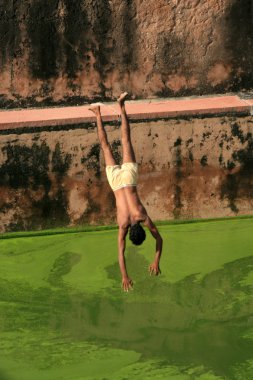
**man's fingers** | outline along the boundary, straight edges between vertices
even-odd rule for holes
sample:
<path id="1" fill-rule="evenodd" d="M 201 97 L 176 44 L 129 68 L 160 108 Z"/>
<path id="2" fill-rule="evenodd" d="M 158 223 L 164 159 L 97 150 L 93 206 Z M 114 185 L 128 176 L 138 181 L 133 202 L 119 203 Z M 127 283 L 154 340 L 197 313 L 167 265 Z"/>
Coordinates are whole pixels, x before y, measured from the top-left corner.
<path id="1" fill-rule="evenodd" d="M 123 291 L 128 292 L 129 290 L 133 290 L 133 282 L 131 279 L 130 281 L 126 283 L 124 282 L 122 283 L 122 287 Z"/>
<path id="2" fill-rule="evenodd" d="M 154 268 L 151 264 L 149 267 L 149 271 L 150 275 L 154 275 L 153 274 L 157 276 L 159 274 L 161 274 L 161 272 L 160 268 Z"/>
<path id="3" fill-rule="evenodd" d="M 150 276 L 152 274 L 153 270 L 153 268 L 151 264 L 149 267 Z"/>

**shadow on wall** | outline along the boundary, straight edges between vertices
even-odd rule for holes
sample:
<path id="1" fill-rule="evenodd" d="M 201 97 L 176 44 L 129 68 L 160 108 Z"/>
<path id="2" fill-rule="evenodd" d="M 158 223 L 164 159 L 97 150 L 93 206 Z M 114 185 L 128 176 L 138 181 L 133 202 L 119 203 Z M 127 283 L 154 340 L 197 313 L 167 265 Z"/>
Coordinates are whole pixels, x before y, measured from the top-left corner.
<path id="1" fill-rule="evenodd" d="M 18 18 L 19 12 L 19 8 L 16 1 L 2 0 L 0 4 L 0 49 L 0 69 L 2 70 L 7 62 L 13 60 L 15 52 L 17 51 L 20 43 L 20 31 Z"/>
<path id="2" fill-rule="evenodd" d="M 31 44 L 29 62 L 31 72 L 34 77 L 45 80 L 57 76 L 59 64 L 57 57 L 59 57 L 59 51 L 60 37 L 58 32 L 60 21 L 57 17 L 58 7 L 58 2 L 53 2 L 49 0 L 45 0 L 43 1 L 33 1 L 29 8 L 27 20 L 27 30 Z"/>
<path id="3" fill-rule="evenodd" d="M 253 83 L 253 71 L 252 73 L 253 60 L 253 0 L 236 0 L 229 5 L 225 19 L 225 24 L 227 32 L 225 33 L 224 40 L 225 47 L 231 59 L 234 70 L 231 76 L 232 79 L 229 85 L 229 89 L 233 91 L 238 91 L 238 89 L 252 89 Z"/>

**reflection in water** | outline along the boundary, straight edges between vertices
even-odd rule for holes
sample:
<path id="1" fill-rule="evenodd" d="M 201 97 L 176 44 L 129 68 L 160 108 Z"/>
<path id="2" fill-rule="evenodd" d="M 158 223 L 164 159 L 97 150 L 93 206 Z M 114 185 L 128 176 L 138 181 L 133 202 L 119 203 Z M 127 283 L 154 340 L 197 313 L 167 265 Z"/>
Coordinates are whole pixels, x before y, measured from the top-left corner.
<path id="1" fill-rule="evenodd" d="M 238 380 L 238 374 L 235 370 L 236 366 L 245 365 L 246 361 L 253 358 L 252 340 L 243 337 L 253 326 L 253 306 L 251 293 L 252 289 L 241 282 L 253 269 L 253 256 L 240 259 L 225 265 L 220 269 L 206 275 L 202 280 L 197 280 L 197 275 L 192 275 L 174 284 L 148 277 L 144 268 L 148 268 L 148 263 L 135 247 L 128 248 L 128 269 L 138 281 L 133 292 L 129 294 L 120 293 L 118 289 L 119 272 L 117 263 L 107 268 L 108 277 L 115 280 L 115 286 L 104 295 L 77 293 L 67 287 L 61 277 L 67 273 L 62 261 L 67 260 L 69 269 L 79 261 L 79 256 L 66 252 L 55 262 L 48 280 L 51 287 L 34 290 L 24 283 L 1 281 L 0 286 L 1 297 L 7 306 L 3 309 L 1 317 L 1 331 L 13 332 L 30 330 L 50 335 L 58 334 L 69 344 L 77 344 L 84 341 L 103 346 L 135 351 L 141 353 L 141 360 L 157 358 L 161 366 L 174 365 L 184 368 L 191 366 L 201 366 L 219 376 Z M 24 349 L 24 357 L 35 355 L 34 345 L 40 343 L 30 342 Z M 40 358 L 50 367 L 49 357 Z M 5 379 L 4 375 L 0 374 L 0 379 Z M 14 348 L 8 350 L 13 354 Z"/>
<path id="2" fill-rule="evenodd" d="M 7 376 L 7 374 L 0 369 L 0 380 L 11 380 L 9 376 Z"/>

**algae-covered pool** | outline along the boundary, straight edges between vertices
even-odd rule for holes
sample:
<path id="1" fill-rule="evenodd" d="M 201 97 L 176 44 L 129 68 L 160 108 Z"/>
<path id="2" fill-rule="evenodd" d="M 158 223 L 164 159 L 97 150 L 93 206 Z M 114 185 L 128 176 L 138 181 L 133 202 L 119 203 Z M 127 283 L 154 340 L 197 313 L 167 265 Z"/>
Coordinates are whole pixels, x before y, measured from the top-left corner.
<path id="1" fill-rule="evenodd" d="M 128 293 L 121 292 L 120 276 L 117 260 L 117 231 L 113 230 L 34 237 L 26 237 L 0 240 L 0 264 L 1 268 L 0 291 L 0 380 L 29 380 L 138 379 L 212 380 L 217 379 L 242 380 L 253 379 L 253 218 L 189 224 L 159 226 L 164 242 L 164 248 L 161 264 L 162 276 L 150 278 L 147 267 L 153 261 L 155 245 L 153 238 L 149 234 L 144 246 L 134 247 L 127 242 L 126 256 L 129 274 L 134 281 L 134 290 Z"/>

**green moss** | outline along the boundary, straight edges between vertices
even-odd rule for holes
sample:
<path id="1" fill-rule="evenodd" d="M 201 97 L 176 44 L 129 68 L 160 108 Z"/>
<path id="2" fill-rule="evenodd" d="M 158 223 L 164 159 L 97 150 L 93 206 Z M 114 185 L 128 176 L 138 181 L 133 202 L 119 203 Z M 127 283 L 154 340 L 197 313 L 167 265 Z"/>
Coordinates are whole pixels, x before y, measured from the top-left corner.
<path id="1" fill-rule="evenodd" d="M 48 278 L 48 282 L 52 285 L 62 285 L 63 281 L 61 276 L 68 274 L 71 270 L 74 265 L 78 264 L 81 258 L 79 254 L 74 253 L 70 252 L 66 252 L 57 257 L 49 274 Z"/>
<path id="2" fill-rule="evenodd" d="M 13 380 L 90 379 L 140 379 L 153 378 L 185 380 L 198 379 L 218 380 L 226 378 L 233 380 L 252 377 L 252 324 L 250 319 L 252 314 L 252 259 L 253 238 L 251 234 L 253 219 L 242 220 L 238 218 L 234 220 L 165 226 L 160 226 L 159 230 L 164 240 L 164 247 L 161 263 L 162 275 L 158 277 L 149 277 L 148 266 L 155 254 L 155 241 L 149 233 L 144 246 L 133 247 L 127 239 L 126 258 L 130 276 L 134 279 L 134 290 L 126 294 L 121 291 L 117 252 L 117 231 L 104 231 L 25 239 L 0 241 L 0 264 L 2 269 L 0 283 L 1 338 L 0 342 L 2 375 Z"/>

